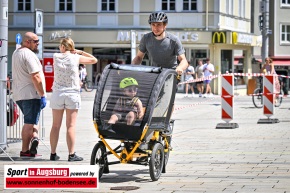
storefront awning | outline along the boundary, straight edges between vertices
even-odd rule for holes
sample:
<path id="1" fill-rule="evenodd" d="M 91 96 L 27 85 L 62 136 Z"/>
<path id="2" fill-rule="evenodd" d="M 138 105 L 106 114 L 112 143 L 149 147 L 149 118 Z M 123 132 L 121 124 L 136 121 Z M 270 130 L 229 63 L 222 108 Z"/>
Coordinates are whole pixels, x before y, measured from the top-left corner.
<path id="1" fill-rule="evenodd" d="M 234 61 L 234 65 L 242 65 L 244 63 L 239 63 L 239 59 L 235 59 Z"/>
<path id="2" fill-rule="evenodd" d="M 290 59 L 286 59 L 272 58 L 273 60 L 274 65 L 277 66 L 290 66 Z M 235 58 L 234 63 L 234 65 L 242 65 L 243 63 L 244 62 L 240 60 L 242 59 L 239 59 Z M 255 59 L 256 61 L 262 63 L 262 60 L 260 59 Z"/>
<path id="3" fill-rule="evenodd" d="M 274 65 L 277 66 L 290 66 L 290 60 L 273 60 Z"/>

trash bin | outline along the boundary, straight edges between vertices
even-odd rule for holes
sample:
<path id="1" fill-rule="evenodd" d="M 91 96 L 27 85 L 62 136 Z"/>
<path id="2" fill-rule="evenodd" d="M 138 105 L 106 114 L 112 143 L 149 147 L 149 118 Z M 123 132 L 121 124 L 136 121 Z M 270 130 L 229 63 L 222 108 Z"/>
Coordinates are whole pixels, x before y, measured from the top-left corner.
<path id="1" fill-rule="evenodd" d="M 254 93 L 255 88 L 256 90 L 256 79 L 249 79 L 248 82 L 247 91 L 247 95 L 255 94 Z"/>

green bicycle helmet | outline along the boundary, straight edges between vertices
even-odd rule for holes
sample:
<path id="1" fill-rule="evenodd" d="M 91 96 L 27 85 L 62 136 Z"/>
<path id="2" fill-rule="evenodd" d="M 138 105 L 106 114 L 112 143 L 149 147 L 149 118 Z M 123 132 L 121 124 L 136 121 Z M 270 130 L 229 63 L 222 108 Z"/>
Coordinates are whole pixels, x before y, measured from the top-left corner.
<path id="1" fill-rule="evenodd" d="M 136 81 L 137 80 L 131 77 L 127 77 L 123 79 L 120 81 L 119 87 L 122 89 L 123 89 L 129 86 L 138 86 L 138 82 Z"/>

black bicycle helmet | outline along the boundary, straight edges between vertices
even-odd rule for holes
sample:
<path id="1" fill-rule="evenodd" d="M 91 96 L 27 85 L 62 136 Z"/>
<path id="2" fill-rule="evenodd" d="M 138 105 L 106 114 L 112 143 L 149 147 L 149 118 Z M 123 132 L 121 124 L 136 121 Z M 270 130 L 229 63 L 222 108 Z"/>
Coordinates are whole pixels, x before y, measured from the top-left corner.
<path id="1" fill-rule="evenodd" d="M 150 14 L 148 22 L 150 24 L 154 22 L 162 22 L 166 23 L 168 22 L 168 18 L 166 14 L 163 12 L 154 12 Z"/>

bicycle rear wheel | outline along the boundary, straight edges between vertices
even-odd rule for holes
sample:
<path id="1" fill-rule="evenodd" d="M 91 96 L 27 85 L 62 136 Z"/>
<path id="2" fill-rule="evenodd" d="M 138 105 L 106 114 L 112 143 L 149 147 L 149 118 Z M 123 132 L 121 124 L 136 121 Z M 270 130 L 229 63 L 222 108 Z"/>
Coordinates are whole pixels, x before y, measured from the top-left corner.
<path id="1" fill-rule="evenodd" d="M 87 81 L 84 86 L 85 90 L 88 92 L 89 92 L 93 91 L 94 87 L 93 89 L 93 85 L 91 81 Z"/>
<path id="2" fill-rule="evenodd" d="M 252 95 L 252 99 L 253 103 L 256 108 L 262 108 L 263 106 L 263 95 L 261 93 L 263 92 L 262 89 L 258 88 L 254 90 L 254 94 Z"/>

